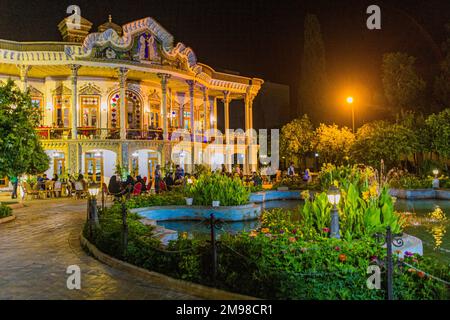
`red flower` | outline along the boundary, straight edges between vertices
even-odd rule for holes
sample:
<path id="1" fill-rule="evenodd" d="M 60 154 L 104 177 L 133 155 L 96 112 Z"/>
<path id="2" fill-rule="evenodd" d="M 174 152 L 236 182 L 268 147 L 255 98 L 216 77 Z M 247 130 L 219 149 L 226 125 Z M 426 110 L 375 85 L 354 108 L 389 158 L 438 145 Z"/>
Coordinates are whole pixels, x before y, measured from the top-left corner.
<path id="1" fill-rule="evenodd" d="M 335 249 L 336 251 L 340 251 L 340 247 L 338 246 L 336 246 Z"/>
<path id="2" fill-rule="evenodd" d="M 328 228 L 323 228 L 323 232 L 328 233 L 330 232 L 330 229 Z"/>

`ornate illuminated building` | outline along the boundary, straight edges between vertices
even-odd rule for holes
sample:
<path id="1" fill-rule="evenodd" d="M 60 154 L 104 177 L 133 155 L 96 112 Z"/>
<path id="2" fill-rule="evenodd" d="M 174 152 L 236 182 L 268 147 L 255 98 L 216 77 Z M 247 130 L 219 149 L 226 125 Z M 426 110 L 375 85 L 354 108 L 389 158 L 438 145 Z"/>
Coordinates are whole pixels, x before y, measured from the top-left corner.
<path id="1" fill-rule="evenodd" d="M 237 137 L 229 135 L 229 145 L 216 143 L 221 140 L 205 134 L 206 130 L 217 129 L 217 116 L 218 100 L 224 108 L 224 128 L 229 128 L 230 100 L 243 100 L 245 111 L 242 128 L 246 130 L 253 128 L 253 100 L 262 85 L 262 80 L 217 72 L 210 67 L 198 62 L 193 50 L 180 43 L 175 44 L 173 36 L 150 17 L 119 26 L 110 19 L 91 34 L 92 23 L 81 17 L 80 25 L 74 25 L 68 16 L 58 26 L 64 42 L 19 42 L 0 40 L 0 82 L 10 78 L 31 94 L 33 102 L 41 111 L 41 125 L 37 130 L 43 145 L 51 160 L 47 175 L 80 172 L 97 181 L 107 181 L 114 172 L 117 164 L 143 176 L 151 176 L 157 163 L 164 165 L 169 160 L 186 165 L 186 171 L 192 170 L 192 160 L 207 159 L 215 169 L 225 162 L 229 169 L 234 158 L 244 162 L 243 168 L 248 172 L 255 169 L 258 145 L 247 137 L 242 144 L 235 145 Z M 184 128 L 185 133 L 181 139 L 174 132 Z"/>

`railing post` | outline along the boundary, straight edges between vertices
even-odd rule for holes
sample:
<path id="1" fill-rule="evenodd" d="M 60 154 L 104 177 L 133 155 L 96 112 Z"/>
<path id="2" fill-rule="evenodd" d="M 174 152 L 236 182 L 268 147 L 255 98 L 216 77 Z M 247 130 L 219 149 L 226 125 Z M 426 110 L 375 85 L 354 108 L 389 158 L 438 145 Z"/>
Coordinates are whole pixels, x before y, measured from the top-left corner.
<path id="1" fill-rule="evenodd" d="M 210 233 L 211 237 L 212 263 L 212 275 L 213 279 L 212 279 L 214 283 L 216 282 L 217 268 L 217 252 L 215 234 L 215 218 L 213 213 L 211 213 L 210 218 Z"/>
<path id="2" fill-rule="evenodd" d="M 127 210 L 126 206 L 125 199 L 122 199 L 121 207 L 122 211 L 122 252 L 123 258 L 125 258 L 128 244 L 128 234 L 127 215 Z"/>
<path id="3" fill-rule="evenodd" d="M 392 249 L 392 234 L 390 226 L 389 225 L 386 229 L 386 235 L 387 257 L 387 275 L 386 273 L 387 279 L 387 299 L 389 300 L 393 300 L 393 270 Z"/>

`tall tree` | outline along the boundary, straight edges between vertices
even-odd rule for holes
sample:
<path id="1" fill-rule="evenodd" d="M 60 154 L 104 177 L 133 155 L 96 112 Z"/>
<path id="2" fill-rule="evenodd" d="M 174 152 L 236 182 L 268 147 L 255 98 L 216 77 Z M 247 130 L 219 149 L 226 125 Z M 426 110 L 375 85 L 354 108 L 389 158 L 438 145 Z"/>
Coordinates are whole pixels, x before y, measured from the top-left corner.
<path id="1" fill-rule="evenodd" d="M 301 118 L 295 119 L 282 127 L 281 132 L 280 143 L 280 147 L 281 155 L 290 161 L 294 161 L 298 163 L 302 160 L 304 160 L 307 155 L 311 150 L 311 142 L 313 138 L 314 134 L 314 128 L 307 115 L 305 115 Z"/>
<path id="2" fill-rule="evenodd" d="M 397 113 L 403 110 L 411 110 L 417 108 L 420 103 L 420 99 L 426 87 L 426 83 L 417 73 L 414 65 L 416 60 L 415 58 L 404 53 L 398 52 L 394 53 L 388 53 L 383 56 L 382 73 L 382 79 L 385 95 L 393 112 Z"/>
<path id="3" fill-rule="evenodd" d="M 317 16 L 312 14 L 307 14 L 304 25 L 304 47 L 302 59 L 300 83 L 299 88 L 299 106 L 298 115 L 306 113 L 310 115 L 311 119 L 315 122 L 317 122 L 319 114 L 325 106 L 327 87 L 328 84 L 327 79 L 325 57 L 325 49 L 320 26 Z"/>
<path id="4" fill-rule="evenodd" d="M 39 111 L 32 103 L 31 99 L 28 93 L 23 93 L 20 89 L 15 86 L 13 81 L 9 80 L 6 84 L 0 84 L 0 176 L 5 176 L 16 177 L 25 174 L 34 174 L 43 172 L 47 170 L 49 166 L 49 159 L 42 147 L 34 128 L 39 124 Z"/>
<path id="5" fill-rule="evenodd" d="M 450 108 L 450 23 L 446 25 L 447 35 L 447 40 L 443 43 L 442 48 L 445 55 L 444 60 L 440 64 L 440 72 L 435 79 L 433 91 L 434 97 L 437 102 L 441 108 Z"/>
<path id="6" fill-rule="evenodd" d="M 375 121 L 364 125 L 357 131 L 356 140 L 352 147 L 351 153 L 354 160 L 358 162 L 367 164 L 375 167 L 379 166 L 381 159 L 383 159 L 386 166 L 389 169 L 399 164 L 401 159 L 410 155 L 417 149 L 417 137 L 414 131 L 400 124 L 393 124 L 386 121 Z"/>
<path id="7" fill-rule="evenodd" d="M 349 160 L 349 153 L 355 140 L 355 137 L 351 130 L 346 127 L 339 128 L 336 124 L 330 125 L 326 125 L 322 123 L 315 131 L 314 134 L 313 146 L 318 153 L 320 158 L 323 163 L 342 164 Z"/>

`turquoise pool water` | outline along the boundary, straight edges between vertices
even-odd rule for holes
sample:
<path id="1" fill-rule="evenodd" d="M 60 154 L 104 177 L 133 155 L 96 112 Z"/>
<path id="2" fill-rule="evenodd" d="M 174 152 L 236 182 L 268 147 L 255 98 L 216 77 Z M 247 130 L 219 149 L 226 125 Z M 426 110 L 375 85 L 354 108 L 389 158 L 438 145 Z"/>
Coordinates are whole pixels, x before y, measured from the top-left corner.
<path id="1" fill-rule="evenodd" d="M 450 230 L 450 201 L 442 200 L 397 200 L 396 205 L 396 210 L 402 212 L 409 212 L 414 214 L 410 216 L 415 218 L 419 223 L 407 227 L 405 232 L 420 238 L 423 242 L 425 256 L 434 256 L 445 263 L 450 263 L 450 232 L 446 232 Z M 209 226 L 203 223 L 194 221 L 162 221 L 157 223 L 168 229 L 184 232 L 196 237 L 209 237 Z M 224 223 L 221 230 L 216 233 L 220 236 L 222 232 L 236 233 L 244 231 L 249 231 L 258 227 L 259 221 L 252 221 Z M 284 200 L 282 201 L 270 201 L 263 204 L 263 209 L 268 210 L 268 209 L 279 208 L 294 209 L 302 206 L 303 202 L 299 200 Z M 422 219 L 426 218 L 428 213 L 434 210 L 438 206 L 443 210 L 447 217 L 446 222 L 430 223 L 422 223 Z"/>

